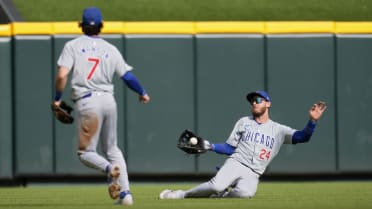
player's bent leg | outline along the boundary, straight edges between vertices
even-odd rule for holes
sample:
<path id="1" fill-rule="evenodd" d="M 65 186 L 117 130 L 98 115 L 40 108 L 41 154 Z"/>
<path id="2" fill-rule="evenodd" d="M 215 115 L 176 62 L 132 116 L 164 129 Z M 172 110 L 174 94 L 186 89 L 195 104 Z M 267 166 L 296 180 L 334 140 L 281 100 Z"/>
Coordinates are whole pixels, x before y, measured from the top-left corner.
<path id="1" fill-rule="evenodd" d="M 237 181 L 236 185 L 227 193 L 226 193 L 224 197 L 230 197 L 235 198 L 233 197 L 240 198 L 252 198 L 255 194 L 256 193 L 259 181 L 259 175 L 248 168 L 243 177 Z"/>
<path id="2" fill-rule="evenodd" d="M 76 153 L 78 153 L 78 157 L 81 162 L 88 167 L 104 172 L 106 171 L 106 166 L 110 164 L 106 159 L 101 156 L 96 152 L 94 151 L 90 151 L 80 150 Z"/>
<path id="3" fill-rule="evenodd" d="M 114 147 L 113 147 L 106 152 L 108 161 L 109 161 L 113 164 L 115 164 L 119 166 L 120 168 L 120 175 L 118 179 L 118 181 L 122 188 L 121 189 L 122 193 L 124 191 L 130 191 L 129 180 L 126 163 L 122 153 L 120 149 L 116 146 Z"/>
<path id="4" fill-rule="evenodd" d="M 226 187 L 224 185 L 218 184 L 214 184 L 212 180 L 211 181 L 203 183 L 189 190 L 185 191 L 185 193 L 184 197 L 187 198 L 206 197 L 210 197 L 210 196 L 218 193 L 224 191 Z"/>
<path id="5" fill-rule="evenodd" d="M 109 194 L 112 199 L 114 199 L 118 198 L 119 194 L 122 193 L 129 193 L 131 194 L 125 199 L 129 199 L 127 198 L 132 197 L 132 194 L 128 191 L 130 191 L 129 181 L 128 176 L 126 164 L 122 155 L 121 151 L 117 148 L 116 149 L 115 154 L 110 154 L 110 151 L 108 157 L 108 158 L 110 162 L 111 162 L 113 166 L 111 167 L 116 167 L 121 172 L 116 173 L 114 180 L 109 184 Z M 121 185 L 118 188 L 117 185 Z"/>
<path id="6" fill-rule="evenodd" d="M 220 194 L 221 194 L 231 185 L 235 183 L 237 179 L 241 178 L 241 174 L 237 171 L 237 165 L 241 165 L 239 163 L 233 160 L 228 159 L 224 164 L 218 171 L 216 175 L 208 182 L 199 185 L 190 190 L 186 191 L 185 197 L 220 197 L 219 193 Z"/>
<path id="7" fill-rule="evenodd" d="M 101 147 L 104 154 L 107 159 L 111 164 L 115 164 L 119 166 L 121 171 L 118 181 L 121 186 L 121 192 L 130 191 L 129 181 L 128 176 L 126 163 L 123 155 L 121 151 L 117 145 L 117 116 L 116 105 L 114 100 L 111 95 L 106 99 L 111 102 L 106 107 L 105 115 L 105 119 L 102 124 L 101 133 L 100 135 L 102 139 L 101 142 Z"/>

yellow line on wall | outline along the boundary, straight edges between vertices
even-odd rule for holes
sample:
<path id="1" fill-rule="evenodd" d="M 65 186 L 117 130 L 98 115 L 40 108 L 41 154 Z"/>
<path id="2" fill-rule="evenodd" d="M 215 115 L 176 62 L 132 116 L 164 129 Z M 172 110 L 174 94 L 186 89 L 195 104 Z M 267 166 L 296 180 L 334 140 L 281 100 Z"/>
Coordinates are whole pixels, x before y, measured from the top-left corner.
<path id="1" fill-rule="evenodd" d="M 238 33 L 248 34 L 252 33 L 259 34 L 274 34 L 297 33 L 322 33 L 345 34 L 372 34 L 372 22 L 345 22 L 323 21 L 223 21 L 179 22 L 175 21 L 163 22 L 131 22 L 109 21 L 104 23 L 103 34 L 240 34 Z M 23 35 L 45 35 L 68 34 L 82 34 L 81 30 L 78 26 L 78 22 L 16 22 L 8 24 L 0 25 L 0 36 Z"/>

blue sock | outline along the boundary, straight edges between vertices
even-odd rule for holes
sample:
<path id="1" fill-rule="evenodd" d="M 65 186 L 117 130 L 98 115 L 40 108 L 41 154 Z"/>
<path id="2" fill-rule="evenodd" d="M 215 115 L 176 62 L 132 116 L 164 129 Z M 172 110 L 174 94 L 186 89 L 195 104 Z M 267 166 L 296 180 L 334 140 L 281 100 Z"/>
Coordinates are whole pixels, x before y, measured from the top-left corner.
<path id="1" fill-rule="evenodd" d="M 120 199 L 124 199 L 127 194 L 133 194 L 129 191 L 124 191 L 120 193 Z"/>

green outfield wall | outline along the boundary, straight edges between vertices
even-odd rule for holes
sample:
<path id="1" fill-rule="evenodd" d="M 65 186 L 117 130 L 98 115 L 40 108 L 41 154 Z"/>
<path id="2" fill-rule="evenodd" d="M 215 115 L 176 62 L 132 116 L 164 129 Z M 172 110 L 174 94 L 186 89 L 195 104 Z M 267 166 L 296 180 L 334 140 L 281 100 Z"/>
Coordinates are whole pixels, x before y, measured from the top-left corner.
<path id="1" fill-rule="evenodd" d="M 307 144 L 285 145 L 268 169 L 266 174 L 311 174 L 372 173 L 372 151 L 372 131 L 370 124 L 372 117 L 367 108 L 372 104 L 372 22 L 107 22 L 101 36 L 120 49 L 128 63 L 134 67 L 133 71 L 151 96 L 151 102 L 146 105 L 139 104 L 136 94 L 127 89 L 119 78 L 115 78 L 115 95 L 118 105 L 119 145 L 126 158 L 130 175 L 171 174 L 213 174 L 217 166 L 221 166 L 225 157 L 210 153 L 197 157 L 185 154 L 175 146 L 180 133 L 185 129 L 191 129 L 212 142 L 225 142 L 238 118 L 250 114 L 250 106 L 245 99 L 246 93 L 259 89 L 266 89 L 272 98 L 271 119 L 301 130 L 307 124 L 309 107 L 318 100 L 325 100 L 328 105 L 327 111 L 317 127 L 311 141 Z M 55 120 L 49 108 L 53 97 L 53 81 L 57 69 L 56 62 L 64 44 L 81 34 L 76 23 L 66 22 L 52 23 L 14 23 L 0 26 L 0 179 L 24 178 L 38 176 L 66 176 L 103 175 L 83 166 L 79 161 L 76 154 L 77 140 L 74 126 L 62 124 Z M 69 104 L 68 86 L 63 97 Z"/>

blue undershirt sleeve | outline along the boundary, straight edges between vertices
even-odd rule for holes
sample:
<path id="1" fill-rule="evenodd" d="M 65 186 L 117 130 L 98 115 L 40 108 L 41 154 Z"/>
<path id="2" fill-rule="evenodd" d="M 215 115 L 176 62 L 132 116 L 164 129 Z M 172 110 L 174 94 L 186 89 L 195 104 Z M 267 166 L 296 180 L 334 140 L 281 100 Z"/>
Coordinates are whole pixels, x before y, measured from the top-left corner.
<path id="1" fill-rule="evenodd" d="M 130 89 L 142 96 L 146 94 L 146 92 L 143 87 L 142 87 L 137 79 L 134 75 L 134 74 L 129 71 L 125 73 L 121 78 Z"/>
<path id="2" fill-rule="evenodd" d="M 316 122 L 309 120 L 306 126 L 303 130 L 299 131 L 295 131 L 295 132 L 292 137 L 292 144 L 303 143 L 305 143 L 309 141 L 314 131 L 316 126 Z"/>
<path id="3" fill-rule="evenodd" d="M 225 143 L 221 143 L 219 144 L 212 144 L 212 151 L 213 151 L 219 154 L 231 155 L 235 150 L 235 149 L 237 149 L 229 144 Z"/>

